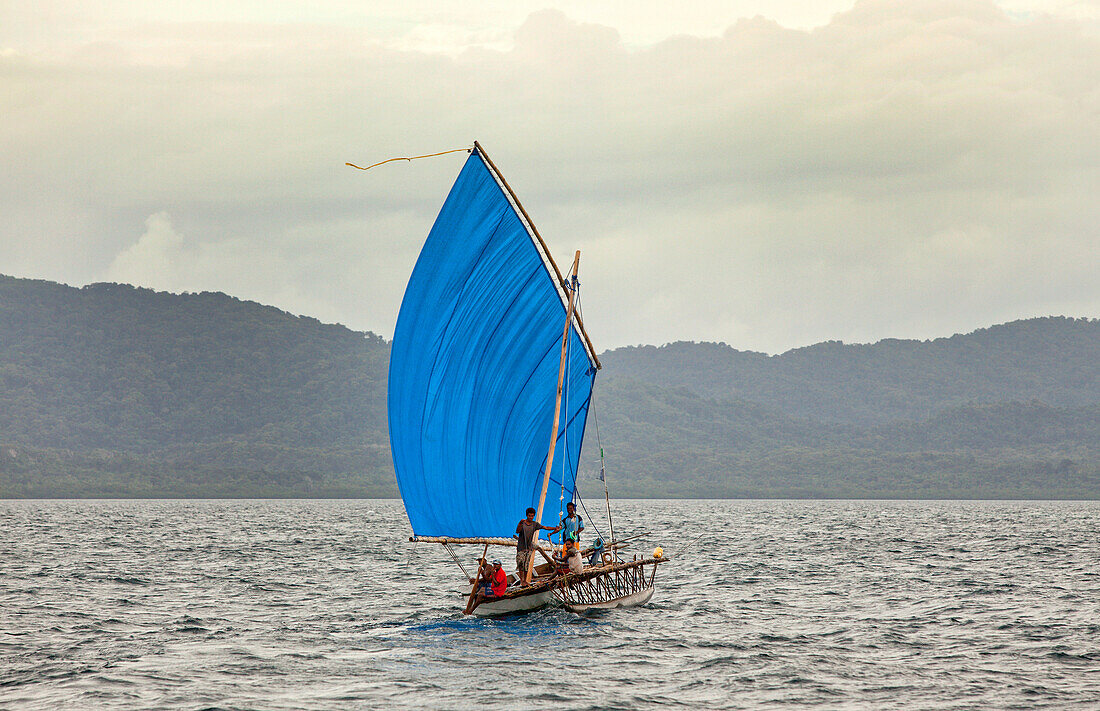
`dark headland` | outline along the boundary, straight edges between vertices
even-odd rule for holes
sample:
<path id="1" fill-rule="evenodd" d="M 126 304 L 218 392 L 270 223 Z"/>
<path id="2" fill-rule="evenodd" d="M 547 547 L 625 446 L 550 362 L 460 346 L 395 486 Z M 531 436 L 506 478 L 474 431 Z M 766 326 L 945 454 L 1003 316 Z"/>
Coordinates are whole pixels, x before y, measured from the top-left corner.
<path id="1" fill-rule="evenodd" d="M 887 340 L 865 346 L 828 342 L 771 356 L 707 342 L 621 348 L 605 353 L 594 402 L 614 495 L 633 497 L 1100 498 L 1100 320 L 1049 317 L 1017 321 L 933 341 Z M 387 441 L 385 402 L 387 340 L 218 293 L 171 294 L 112 283 L 77 288 L 50 282 L 0 276 L 0 497 L 375 497 L 397 495 Z M 598 453 L 591 421 L 582 462 L 582 490 L 595 493 Z"/>

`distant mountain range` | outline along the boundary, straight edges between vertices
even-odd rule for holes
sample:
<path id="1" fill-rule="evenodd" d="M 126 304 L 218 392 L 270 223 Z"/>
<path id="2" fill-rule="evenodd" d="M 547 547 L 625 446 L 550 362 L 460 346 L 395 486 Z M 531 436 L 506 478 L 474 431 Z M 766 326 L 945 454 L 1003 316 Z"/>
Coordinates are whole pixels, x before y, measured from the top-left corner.
<path id="1" fill-rule="evenodd" d="M 617 349 L 602 356 L 608 373 L 630 377 L 668 387 L 679 387 L 708 398 L 733 398 L 770 405 L 788 415 L 820 421 L 864 425 L 928 418 L 948 408 L 974 403 L 1039 401 L 1056 407 L 1083 407 L 1100 403 L 1100 320 L 1041 317 L 978 330 L 972 333 L 927 341 L 887 339 L 871 345 L 847 345 L 833 340 L 774 356 L 736 350 L 728 346 L 705 343 L 675 343 L 660 347 L 647 346 Z"/>
<path id="2" fill-rule="evenodd" d="M 886 340 L 866 346 L 828 342 L 771 356 L 707 342 L 619 348 L 605 353 L 593 405 L 606 455 L 608 478 L 616 495 L 666 497 L 1099 497 L 1100 493 L 1100 321 L 1096 320 L 1054 317 L 1024 320 L 930 341 Z M 386 430 L 385 393 L 389 344 L 384 339 L 217 293 L 172 295 L 118 284 L 97 284 L 79 289 L 50 282 L 0 276 L 0 497 L 98 496 L 396 496 Z M 582 456 L 582 491 L 595 495 L 598 449 L 591 435 Z"/>

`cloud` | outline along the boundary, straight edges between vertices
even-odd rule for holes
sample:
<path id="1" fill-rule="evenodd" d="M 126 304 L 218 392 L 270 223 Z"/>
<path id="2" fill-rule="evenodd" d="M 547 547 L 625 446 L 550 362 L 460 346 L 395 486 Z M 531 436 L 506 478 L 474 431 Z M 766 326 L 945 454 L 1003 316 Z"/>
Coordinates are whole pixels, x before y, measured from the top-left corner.
<path id="1" fill-rule="evenodd" d="M 178 290 L 188 282 L 187 275 L 179 272 L 184 254 L 184 239 L 174 229 L 166 212 L 157 212 L 146 220 L 146 230 L 136 243 L 122 250 L 113 260 L 106 272 L 107 280 L 164 290 Z"/>
<path id="2" fill-rule="evenodd" d="M 0 269 L 74 281 L 163 279 L 164 289 L 219 290 L 389 335 L 414 257 L 462 161 L 457 155 L 357 172 L 342 165 L 465 146 L 478 137 L 490 152 L 559 256 L 581 248 L 586 317 L 598 347 L 702 338 L 771 351 L 831 338 L 929 337 L 1023 316 L 1051 313 L 1096 316 L 1100 310 L 1097 192 L 1100 187 L 1100 41 L 1086 18 L 1008 15 L 989 2 L 963 0 L 870 0 L 812 30 L 791 29 L 762 18 L 738 20 L 717 36 L 678 36 L 645 46 L 629 45 L 617 29 L 554 11 L 535 12 L 517 28 L 506 50 L 498 42 L 445 53 L 398 49 L 352 25 L 169 23 L 104 33 L 60 56 L 20 52 L 0 57 L 6 92 L 0 96 L 0 156 L 11 169 L 0 177 L 0 214 L 7 215 Z M 449 45 L 434 26 L 420 28 L 409 46 Z"/>

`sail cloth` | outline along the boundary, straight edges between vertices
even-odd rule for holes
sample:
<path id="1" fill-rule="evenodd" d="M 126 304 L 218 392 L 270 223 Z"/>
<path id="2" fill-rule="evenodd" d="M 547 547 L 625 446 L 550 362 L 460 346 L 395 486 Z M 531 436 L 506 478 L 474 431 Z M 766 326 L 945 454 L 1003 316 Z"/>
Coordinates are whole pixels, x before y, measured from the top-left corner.
<path id="1" fill-rule="evenodd" d="M 476 149 L 470 155 L 438 215 L 412 273 L 400 310 L 391 351 L 388 390 L 389 435 L 399 489 L 414 533 L 419 536 L 510 537 L 528 507 L 537 507 L 550 439 L 566 308 L 535 242 Z M 570 328 L 566 376 L 554 463 L 542 524 L 555 526 L 563 479 L 567 501 L 574 494 L 580 449 L 596 370 L 573 323 Z"/>

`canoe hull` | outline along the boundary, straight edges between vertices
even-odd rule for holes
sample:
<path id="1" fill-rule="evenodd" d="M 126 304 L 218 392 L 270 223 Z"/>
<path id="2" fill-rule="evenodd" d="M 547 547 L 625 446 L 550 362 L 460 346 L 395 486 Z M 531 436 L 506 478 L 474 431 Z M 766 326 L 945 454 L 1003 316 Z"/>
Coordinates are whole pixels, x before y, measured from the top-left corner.
<path id="1" fill-rule="evenodd" d="M 492 616 L 532 610 L 546 606 L 554 600 L 553 592 L 549 589 L 544 589 L 530 594 L 496 600 L 487 600 L 480 603 L 474 608 L 471 614 L 478 616 Z"/>
<path id="2" fill-rule="evenodd" d="M 472 609 L 467 609 L 466 613 L 481 616 L 499 615 L 534 610 L 552 603 L 559 603 L 572 612 L 582 612 L 592 609 L 612 609 L 638 606 L 646 603 L 652 598 L 657 565 L 669 560 L 668 558 L 644 559 L 611 563 L 586 568 L 580 573 L 565 573 L 559 576 L 540 580 L 528 588 L 510 588 L 501 598 L 487 598 L 479 594 Z M 654 566 L 647 574 L 647 566 Z"/>

